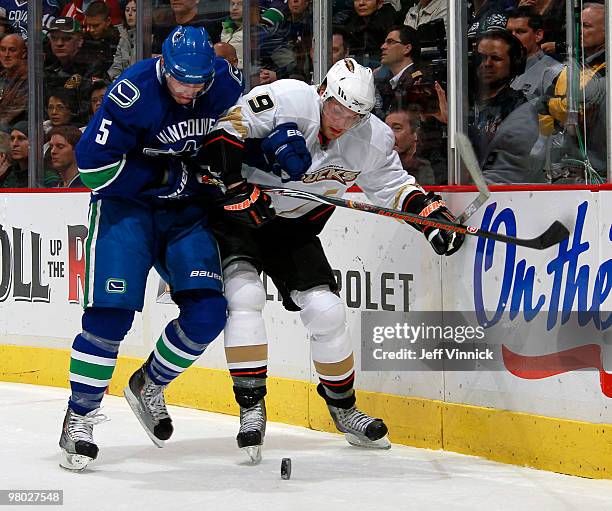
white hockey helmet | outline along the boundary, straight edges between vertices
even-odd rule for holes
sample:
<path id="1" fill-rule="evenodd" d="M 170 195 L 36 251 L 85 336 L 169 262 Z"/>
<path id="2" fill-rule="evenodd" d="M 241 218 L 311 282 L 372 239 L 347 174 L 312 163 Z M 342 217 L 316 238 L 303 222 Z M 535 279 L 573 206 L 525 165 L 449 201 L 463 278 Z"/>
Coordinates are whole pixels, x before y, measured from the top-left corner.
<path id="1" fill-rule="evenodd" d="M 352 111 L 364 116 L 368 116 L 375 105 L 375 89 L 373 77 L 371 69 L 365 67 L 359 64 L 352 58 L 346 58 L 338 61 L 330 68 L 325 77 L 322 86 L 326 88 L 321 97 L 323 103 L 331 97 L 335 98 L 338 102 Z"/>

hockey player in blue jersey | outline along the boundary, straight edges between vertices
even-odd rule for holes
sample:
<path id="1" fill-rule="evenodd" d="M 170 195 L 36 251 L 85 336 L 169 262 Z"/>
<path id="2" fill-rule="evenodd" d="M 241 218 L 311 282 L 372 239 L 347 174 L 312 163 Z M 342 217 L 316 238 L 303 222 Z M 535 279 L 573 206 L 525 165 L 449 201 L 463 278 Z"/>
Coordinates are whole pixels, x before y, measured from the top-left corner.
<path id="1" fill-rule="evenodd" d="M 160 448 L 171 435 L 173 427 L 164 402 L 164 388 L 194 362 L 225 326 L 226 304 L 217 245 L 207 226 L 208 208 L 219 187 L 209 185 L 185 162 L 199 150 L 205 137 L 221 114 L 236 102 L 242 91 L 241 75 L 223 59 L 216 58 L 204 28 L 178 26 L 163 43 L 162 57 L 142 61 L 127 69 L 110 88 L 75 149 L 81 179 L 92 191 L 89 216 L 89 232 L 86 244 L 86 275 L 82 329 L 72 345 L 70 368 L 71 393 L 61 435 L 62 467 L 80 471 L 97 456 L 98 449 L 93 439 L 93 426 L 106 418 L 99 412 L 101 400 L 113 373 L 120 343 L 131 327 L 135 311 L 142 311 L 147 275 L 153 266 L 170 285 L 173 299 L 180 309 L 179 316 L 165 327 L 146 363 L 132 376 L 124 392 L 131 407 L 153 442 Z M 254 216 L 265 197 L 254 187 L 224 177 L 230 190 L 218 200 L 232 214 Z"/>

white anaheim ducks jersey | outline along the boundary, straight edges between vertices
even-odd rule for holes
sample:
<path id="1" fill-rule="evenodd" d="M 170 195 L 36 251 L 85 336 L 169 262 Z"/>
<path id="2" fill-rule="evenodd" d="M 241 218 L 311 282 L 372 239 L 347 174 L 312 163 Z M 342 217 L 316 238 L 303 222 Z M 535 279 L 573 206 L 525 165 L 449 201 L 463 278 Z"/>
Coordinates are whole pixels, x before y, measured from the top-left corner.
<path id="1" fill-rule="evenodd" d="M 289 122 L 295 122 L 303 134 L 312 157 L 312 165 L 300 181 L 284 183 L 274 174 L 251 167 L 243 166 L 243 174 L 250 182 L 270 186 L 282 186 L 340 198 L 351 185 L 358 185 L 373 204 L 396 209 L 400 208 L 407 194 L 416 189 L 420 189 L 412 176 L 403 169 L 398 154 L 393 150 L 394 136 L 390 128 L 374 115 L 368 121 L 347 131 L 337 139 L 330 141 L 327 147 L 322 147 L 319 138 L 321 110 L 321 101 L 315 87 L 297 80 L 283 79 L 270 84 L 256 87 L 229 110 L 227 115 L 220 118 L 215 129 L 223 129 L 241 139 L 253 138 L 258 139 L 264 138 L 278 125 Z M 298 218 L 320 205 L 314 202 L 273 195 L 271 195 L 277 214 L 284 217 Z"/>

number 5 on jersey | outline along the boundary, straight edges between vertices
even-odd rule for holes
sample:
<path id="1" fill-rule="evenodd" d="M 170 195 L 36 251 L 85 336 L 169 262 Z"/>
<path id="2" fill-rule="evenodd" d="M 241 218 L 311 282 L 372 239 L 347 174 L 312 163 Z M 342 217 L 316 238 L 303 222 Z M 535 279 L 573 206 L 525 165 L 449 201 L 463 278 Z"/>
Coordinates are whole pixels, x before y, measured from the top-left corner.
<path id="1" fill-rule="evenodd" d="M 100 125 L 99 131 L 95 139 L 96 143 L 104 146 L 107 141 L 108 137 L 110 133 L 107 127 L 108 126 L 112 125 L 112 121 L 107 119 L 103 118 Z"/>

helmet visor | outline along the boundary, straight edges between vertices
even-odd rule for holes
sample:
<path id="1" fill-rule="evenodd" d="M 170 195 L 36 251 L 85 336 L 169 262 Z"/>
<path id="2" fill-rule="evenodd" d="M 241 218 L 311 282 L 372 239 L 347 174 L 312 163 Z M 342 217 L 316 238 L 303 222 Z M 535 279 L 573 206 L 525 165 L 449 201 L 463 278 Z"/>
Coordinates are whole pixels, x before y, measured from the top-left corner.
<path id="1" fill-rule="evenodd" d="M 190 101 L 207 92 L 214 82 L 214 76 L 205 82 L 201 83 L 186 83 L 178 80 L 168 73 L 166 73 L 165 76 L 167 85 L 171 94 L 175 99 L 188 100 Z"/>
<path id="2" fill-rule="evenodd" d="M 347 130 L 357 125 L 365 116 L 361 115 L 340 104 L 335 98 L 330 98 L 324 101 L 322 112 L 331 126 L 340 129 Z"/>

